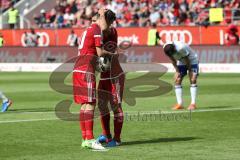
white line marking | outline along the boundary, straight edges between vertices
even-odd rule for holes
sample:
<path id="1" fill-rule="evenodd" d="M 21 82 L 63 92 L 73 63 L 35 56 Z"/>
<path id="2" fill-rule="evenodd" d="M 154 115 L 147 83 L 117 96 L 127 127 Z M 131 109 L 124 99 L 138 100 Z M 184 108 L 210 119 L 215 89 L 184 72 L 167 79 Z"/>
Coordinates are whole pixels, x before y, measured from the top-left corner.
<path id="1" fill-rule="evenodd" d="M 105 152 L 109 151 L 109 149 L 97 150 L 93 149 L 90 151 L 99 152 Z"/>
<path id="2" fill-rule="evenodd" d="M 59 118 L 50 118 L 48 119 L 33 119 L 23 120 L 19 120 L 5 121 L 0 121 L 0 124 L 7 123 L 14 123 L 27 122 L 33 122 L 42 121 L 46 121 L 59 120 Z"/>
<path id="3" fill-rule="evenodd" d="M 135 113 L 139 113 L 137 112 L 144 113 L 160 113 L 158 112 L 165 113 L 185 113 L 190 111 L 186 110 L 180 110 L 166 111 L 161 110 L 157 111 L 126 111 L 126 113 L 130 114 Z M 225 111 L 240 110 L 240 108 L 217 108 L 213 109 L 198 109 L 191 112 L 206 112 L 221 111 Z M 6 113 L 13 114 L 30 114 L 28 115 L 35 114 L 54 114 L 55 116 L 55 112 L 49 111 L 51 112 L 20 112 L 16 111 L 16 112 L 11 111 L 13 112 L 8 112 Z M 79 114 L 79 112 L 70 112 L 73 114 Z M 63 113 L 65 113 L 64 111 Z M 2 114 L 4 114 L 3 112 Z"/>
<path id="4" fill-rule="evenodd" d="M 158 110 L 160 111 L 129 111 L 124 113 L 124 115 L 128 114 L 129 115 L 148 114 L 160 114 L 158 113 L 165 114 L 174 114 L 183 113 L 187 113 L 191 112 L 187 110 L 171 111 L 164 111 Z M 8 123 L 12 123 L 29 122 L 45 121 L 49 121 L 60 120 L 60 119 L 56 117 L 54 118 L 50 118 L 36 119 L 32 119 L 20 120 L 22 119 L 17 120 L 1 121 L 0 120 L 0 124 Z M 221 109 L 217 108 L 219 109 L 200 109 L 192 111 L 192 113 L 207 112 L 224 111 L 231 111 L 240 110 L 240 108 L 227 108 Z M 35 113 L 41 113 L 39 112 L 23 112 L 26 113 L 30 114 Z M 53 112 L 41 112 L 44 113 L 55 113 Z M 71 112 L 77 114 L 79 113 L 77 112 Z"/>

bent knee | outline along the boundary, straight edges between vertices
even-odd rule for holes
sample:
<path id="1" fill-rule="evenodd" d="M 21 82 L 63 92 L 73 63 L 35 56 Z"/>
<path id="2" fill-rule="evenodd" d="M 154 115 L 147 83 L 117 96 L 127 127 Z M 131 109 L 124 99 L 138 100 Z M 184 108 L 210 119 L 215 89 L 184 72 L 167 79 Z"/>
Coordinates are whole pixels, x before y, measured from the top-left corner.
<path id="1" fill-rule="evenodd" d="M 182 82 L 182 78 L 180 77 L 176 77 L 175 80 L 175 84 L 180 85 Z"/>

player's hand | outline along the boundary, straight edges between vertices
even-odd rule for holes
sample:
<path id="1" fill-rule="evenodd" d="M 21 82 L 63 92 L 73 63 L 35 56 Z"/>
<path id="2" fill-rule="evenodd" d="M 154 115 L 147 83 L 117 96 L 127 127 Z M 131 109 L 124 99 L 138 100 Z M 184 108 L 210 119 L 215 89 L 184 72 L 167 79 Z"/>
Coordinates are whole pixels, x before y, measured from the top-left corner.
<path id="1" fill-rule="evenodd" d="M 100 8 L 98 12 L 100 16 L 104 16 L 104 15 L 107 10 L 105 8 L 101 8 L 101 10 Z"/>

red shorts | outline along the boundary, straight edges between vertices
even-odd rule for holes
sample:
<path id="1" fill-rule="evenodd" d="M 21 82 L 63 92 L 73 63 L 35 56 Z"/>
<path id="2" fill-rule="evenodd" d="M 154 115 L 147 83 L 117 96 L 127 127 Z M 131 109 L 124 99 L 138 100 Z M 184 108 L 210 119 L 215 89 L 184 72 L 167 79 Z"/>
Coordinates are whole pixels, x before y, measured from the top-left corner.
<path id="1" fill-rule="evenodd" d="M 79 104 L 83 104 L 90 103 L 95 104 L 96 102 L 96 82 L 95 75 L 91 73 L 85 73 L 77 72 L 73 72 L 73 87 L 74 97 L 75 103 Z"/>
<path id="2" fill-rule="evenodd" d="M 124 89 L 125 76 L 124 74 L 119 77 L 115 79 L 110 80 L 110 79 L 105 80 L 101 80 L 99 81 L 98 92 L 98 103 L 102 103 L 107 104 L 109 101 L 111 105 L 115 105 L 123 103 L 122 102 L 123 93 Z"/>

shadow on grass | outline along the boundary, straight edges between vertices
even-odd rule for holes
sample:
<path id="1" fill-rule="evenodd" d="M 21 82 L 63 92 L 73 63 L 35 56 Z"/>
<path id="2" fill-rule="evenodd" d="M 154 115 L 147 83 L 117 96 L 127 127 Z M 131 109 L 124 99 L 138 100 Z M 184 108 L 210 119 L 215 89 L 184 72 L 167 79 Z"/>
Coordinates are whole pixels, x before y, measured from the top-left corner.
<path id="1" fill-rule="evenodd" d="M 174 138 L 161 138 L 155 139 L 143 140 L 135 141 L 123 142 L 122 145 L 131 145 L 146 144 L 162 143 L 174 142 L 178 142 L 183 141 L 181 142 L 187 141 L 191 141 L 196 139 L 200 139 L 202 138 L 192 137 L 176 137 Z"/>
<path id="2" fill-rule="evenodd" d="M 9 108 L 8 113 L 14 113 L 29 112 L 54 112 L 55 111 L 54 108 L 29 108 L 27 109 L 10 109 Z"/>

